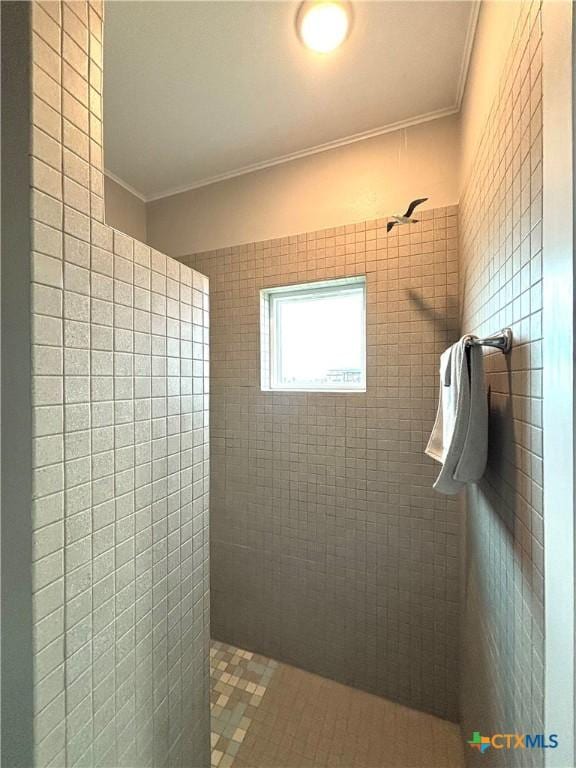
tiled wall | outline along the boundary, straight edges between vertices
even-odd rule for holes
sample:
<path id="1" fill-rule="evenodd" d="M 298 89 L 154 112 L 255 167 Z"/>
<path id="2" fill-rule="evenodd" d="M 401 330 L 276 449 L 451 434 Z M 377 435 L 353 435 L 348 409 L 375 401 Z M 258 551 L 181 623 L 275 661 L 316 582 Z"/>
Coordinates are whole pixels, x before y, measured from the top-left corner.
<path id="1" fill-rule="evenodd" d="M 514 350 L 507 358 L 496 352 L 486 358 L 490 391 L 490 447 L 487 473 L 480 485 L 468 493 L 467 571 L 462 674 L 462 713 L 465 732 L 542 732 L 543 713 L 543 593 L 542 444 L 542 89 L 541 14 L 539 1 L 523 3 L 508 61 L 464 193 L 460 208 L 461 300 L 464 330 L 484 334 L 511 325 L 515 338 Z M 495 751 L 482 756 L 468 749 L 468 758 L 483 765 L 530 766 L 542 763 L 542 750 Z"/>
<path id="2" fill-rule="evenodd" d="M 458 336 L 457 287 L 457 209 L 443 208 L 421 214 L 422 223 L 386 232 L 383 219 L 195 255 L 186 261 L 209 276 L 211 295 L 211 450 L 213 455 L 211 508 L 212 624 L 214 637 L 452 719 L 457 718 L 460 514 L 454 500 L 436 494 L 431 488 L 437 467 L 423 454 L 437 404 L 438 354 Z M 367 275 L 367 390 L 366 394 L 277 393 L 260 391 L 260 288 L 358 274 Z"/>
<path id="3" fill-rule="evenodd" d="M 101 2 L 33 3 L 32 259 L 34 476 L 33 481 L 33 564 L 35 756 L 36 766 L 209 765 L 208 653 L 208 472 L 207 415 L 208 283 L 204 276 L 103 225 L 102 168 L 102 6 Z"/>

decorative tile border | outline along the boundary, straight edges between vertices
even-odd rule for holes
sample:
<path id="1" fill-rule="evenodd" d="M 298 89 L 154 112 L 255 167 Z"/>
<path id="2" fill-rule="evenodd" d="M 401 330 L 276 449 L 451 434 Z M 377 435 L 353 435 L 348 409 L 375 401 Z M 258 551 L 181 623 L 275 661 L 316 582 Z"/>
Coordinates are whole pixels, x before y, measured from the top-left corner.
<path id="1" fill-rule="evenodd" d="M 462 740 L 458 726 L 440 718 L 399 705 L 389 700 L 276 661 L 221 643 L 213 643 L 211 651 L 212 699 L 212 768 L 373 768 L 463 768 L 464 760 Z"/>
<path id="2" fill-rule="evenodd" d="M 258 708 L 275 671 L 279 667 L 278 662 L 213 640 L 210 652 L 211 685 L 212 749 L 212 768 L 230 768 Z"/>

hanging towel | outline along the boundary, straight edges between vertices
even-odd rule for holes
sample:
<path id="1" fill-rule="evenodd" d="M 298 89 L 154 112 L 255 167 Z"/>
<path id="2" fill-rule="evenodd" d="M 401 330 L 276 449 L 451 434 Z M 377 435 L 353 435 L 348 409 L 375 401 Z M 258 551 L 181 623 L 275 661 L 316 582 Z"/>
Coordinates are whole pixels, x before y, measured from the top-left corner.
<path id="1" fill-rule="evenodd" d="M 466 344 L 470 337 L 465 336 L 443 353 L 440 362 L 440 395 L 435 423 L 425 452 L 443 466 L 433 487 L 439 492 L 449 495 L 455 494 L 468 483 L 478 481 L 483 475 L 487 460 L 488 410 L 483 363 L 482 348 Z"/>

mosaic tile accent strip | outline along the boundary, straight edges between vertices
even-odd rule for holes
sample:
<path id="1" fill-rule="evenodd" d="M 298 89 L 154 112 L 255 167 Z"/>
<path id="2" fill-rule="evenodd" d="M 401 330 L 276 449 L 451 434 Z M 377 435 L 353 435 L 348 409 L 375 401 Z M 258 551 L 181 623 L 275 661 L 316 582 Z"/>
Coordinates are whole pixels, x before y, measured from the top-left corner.
<path id="1" fill-rule="evenodd" d="M 542 150 L 542 31 L 541 2 L 518 3 L 518 19 L 508 56 L 465 188 L 461 206 L 461 233 L 463 330 L 483 336 L 507 325 L 514 331 L 514 345 L 511 354 L 505 357 L 498 353 L 486 355 L 487 382 L 490 389 L 490 424 L 491 446 L 487 470 L 480 484 L 468 491 L 467 569 L 461 695 L 464 732 L 542 732 L 544 717 L 544 564 L 542 386 Z M 544 763 L 543 750 L 495 751 L 489 758 L 494 766 L 530 768 Z M 471 765 L 485 765 L 484 757 L 476 751 L 469 755 Z"/>
<path id="2" fill-rule="evenodd" d="M 211 675 L 211 720 L 212 742 L 212 768 L 230 768 L 260 705 L 272 677 L 279 665 L 275 661 L 244 650 L 213 641 L 210 653 Z"/>
<path id="3" fill-rule="evenodd" d="M 423 211 L 419 223 L 386 232 L 386 220 L 370 221 L 199 254 L 184 261 L 209 276 L 211 301 L 211 498 L 211 636 L 339 681 L 455 721 L 458 717 L 461 514 L 455 499 L 439 495 L 431 488 L 438 468 L 423 452 L 436 415 L 438 359 L 442 351 L 459 336 L 456 207 Z M 366 274 L 367 300 L 367 389 L 366 393 L 271 392 L 260 389 L 260 288 Z"/>
<path id="4" fill-rule="evenodd" d="M 213 768 L 442 768 L 463 768 L 463 749 L 458 727 L 448 721 L 410 709 L 381 698 L 269 659 L 215 642 L 212 649 L 212 694 Z"/>

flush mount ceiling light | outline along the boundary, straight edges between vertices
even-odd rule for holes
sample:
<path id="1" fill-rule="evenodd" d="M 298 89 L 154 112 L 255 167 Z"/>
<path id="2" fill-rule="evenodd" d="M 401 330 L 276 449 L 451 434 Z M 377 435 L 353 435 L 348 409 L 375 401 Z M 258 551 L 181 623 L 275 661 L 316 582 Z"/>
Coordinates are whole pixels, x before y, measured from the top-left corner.
<path id="1" fill-rule="evenodd" d="M 320 0 L 311 2 L 303 2 L 299 9 L 296 20 L 297 31 L 301 40 L 306 47 L 316 52 L 327 53 L 336 49 L 344 42 L 349 33 L 352 19 L 352 10 L 349 2 L 339 2 L 328 0 Z"/>

